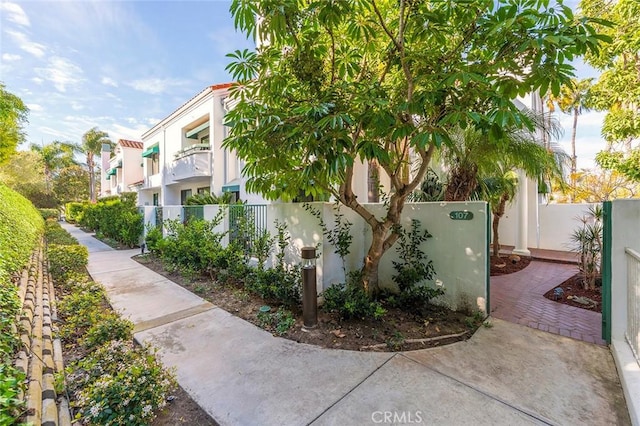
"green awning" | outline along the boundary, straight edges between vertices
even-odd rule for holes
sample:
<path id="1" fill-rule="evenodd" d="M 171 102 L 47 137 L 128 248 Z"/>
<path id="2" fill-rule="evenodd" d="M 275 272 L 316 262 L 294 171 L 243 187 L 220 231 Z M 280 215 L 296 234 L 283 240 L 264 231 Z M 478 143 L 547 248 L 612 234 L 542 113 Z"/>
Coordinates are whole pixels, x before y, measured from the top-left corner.
<path id="1" fill-rule="evenodd" d="M 198 139 L 198 133 L 201 132 L 209 127 L 209 123 L 208 121 L 193 129 L 186 132 L 186 137 L 189 138 L 194 139 Z"/>
<path id="2" fill-rule="evenodd" d="M 107 170 L 107 176 L 111 176 L 116 175 L 117 171 L 116 168 L 111 168 Z"/>
<path id="3" fill-rule="evenodd" d="M 160 145 L 156 144 L 147 149 L 148 150 L 143 151 L 142 156 L 143 157 L 145 158 L 150 157 L 155 154 L 159 154 L 159 146 Z"/>
<path id="4" fill-rule="evenodd" d="M 222 192 L 239 192 L 240 188 L 239 185 L 228 185 L 222 187 Z"/>

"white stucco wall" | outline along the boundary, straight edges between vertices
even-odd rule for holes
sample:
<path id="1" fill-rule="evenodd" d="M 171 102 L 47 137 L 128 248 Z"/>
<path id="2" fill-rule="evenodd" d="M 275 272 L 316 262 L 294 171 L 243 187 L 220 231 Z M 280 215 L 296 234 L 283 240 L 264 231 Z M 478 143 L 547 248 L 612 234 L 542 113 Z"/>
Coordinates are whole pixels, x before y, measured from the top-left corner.
<path id="1" fill-rule="evenodd" d="M 545 204 L 529 203 L 528 247 L 566 251 L 570 251 L 570 234 L 581 225 L 577 218 L 586 215 L 591 204 Z M 505 214 L 501 220 L 499 230 L 500 244 L 505 245 L 515 245 L 518 215 L 517 204 L 515 202 L 507 207 Z M 536 223 L 535 217 L 538 217 L 538 223 Z"/>

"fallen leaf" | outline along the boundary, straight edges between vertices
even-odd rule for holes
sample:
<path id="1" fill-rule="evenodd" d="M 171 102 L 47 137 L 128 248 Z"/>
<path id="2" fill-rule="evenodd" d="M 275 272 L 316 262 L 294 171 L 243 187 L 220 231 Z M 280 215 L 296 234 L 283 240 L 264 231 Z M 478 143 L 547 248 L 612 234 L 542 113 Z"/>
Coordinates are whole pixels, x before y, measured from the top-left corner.
<path id="1" fill-rule="evenodd" d="M 333 334 L 337 337 L 339 338 L 343 338 L 347 336 L 344 334 L 339 330 L 333 330 L 332 333 Z"/>

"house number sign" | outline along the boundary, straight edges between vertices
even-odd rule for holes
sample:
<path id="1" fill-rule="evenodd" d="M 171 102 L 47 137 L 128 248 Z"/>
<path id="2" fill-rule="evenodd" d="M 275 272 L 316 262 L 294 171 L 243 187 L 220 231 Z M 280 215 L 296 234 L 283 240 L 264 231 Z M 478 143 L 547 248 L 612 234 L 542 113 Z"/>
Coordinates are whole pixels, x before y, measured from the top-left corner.
<path id="1" fill-rule="evenodd" d="M 449 213 L 449 217 L 453 220 L 472 220 L 474 216 L 472 212 L 468 211 L 453 211 Z"/>

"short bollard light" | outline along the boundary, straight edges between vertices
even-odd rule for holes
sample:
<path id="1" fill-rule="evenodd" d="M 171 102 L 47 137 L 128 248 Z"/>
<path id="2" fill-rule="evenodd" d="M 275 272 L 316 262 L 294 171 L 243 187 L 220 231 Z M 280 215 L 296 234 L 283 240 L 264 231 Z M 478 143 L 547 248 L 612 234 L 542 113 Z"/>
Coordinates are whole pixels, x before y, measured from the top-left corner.
<path id="1" fill-rule="evenodd" d="M 305 328 L 314 328 L 317 324 L 317 301 L 316 278 L 316 251 L 314 247 L 304 247 L 301 249 L 303 262 L 302 269 L 303 299 L 303 323 Z"/>

